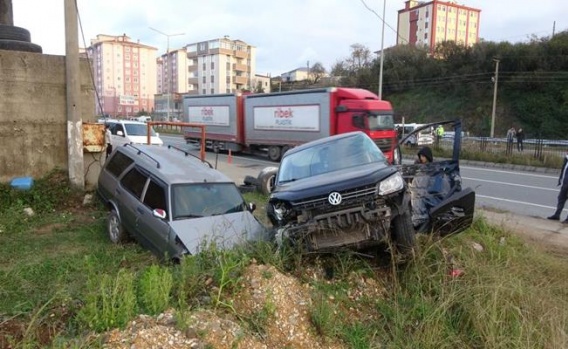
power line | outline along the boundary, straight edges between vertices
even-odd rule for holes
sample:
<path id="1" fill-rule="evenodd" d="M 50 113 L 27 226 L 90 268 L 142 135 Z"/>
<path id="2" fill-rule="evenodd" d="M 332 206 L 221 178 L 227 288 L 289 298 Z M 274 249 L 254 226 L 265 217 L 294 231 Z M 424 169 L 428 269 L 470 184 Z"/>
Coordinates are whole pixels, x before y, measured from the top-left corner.
<path id="1" fill-rule="evenodd" d="M 395 29 L 390 25 L 374 10 L 368 6 L 364 0 L 360 0 L 361 2 L 366 8 L 368 10 L 374 14 L 388 27 L 397 35 L 398 39 L 399 38 L 407 43 L 409 43 L 408 40 L 407 40 L 398 34 L 397 30 Z"/>

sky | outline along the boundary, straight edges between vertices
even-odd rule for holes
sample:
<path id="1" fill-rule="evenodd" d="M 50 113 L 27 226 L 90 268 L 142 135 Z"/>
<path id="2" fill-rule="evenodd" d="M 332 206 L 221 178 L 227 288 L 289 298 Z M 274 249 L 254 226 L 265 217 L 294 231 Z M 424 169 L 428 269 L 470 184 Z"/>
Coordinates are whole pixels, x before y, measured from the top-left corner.
<path id="1" fill-rule="evenodd" d="M 397 11 L 404 8 L 404 0 L 180 0 L 76 0 L 80 16 L 79 37 L 79 47 L 88 47 L 97 34 L 118 35 L 126 34 L 134 41 L 157 48 L 157 56 L 165 53 L 169 42 L 170 49 L 181 48 L 187 44 L 219 38 L 226 36 L 244 41 L 257 48 L 256 67 L 257 74 L 274 76 L 319 62 L 329 71 L 334 64 L 349 57 L 352 44 L 362 44 L 373 52 L 396 45 Z M 481 9 L 480 38 L 490 41 L 526 42 L 531 36 L 546 37 L 558 32 L 568 30 L 568 0 L 462 0 L 458 4 Z M 41 46 L 44 54 L 65 55 L 64 0 L 12 0 L 14 25 L 30 30 L 32 42 Z M 381 19 L 384 9 L 385 13 L 384 40 Z M 157 29 L 161 34 L 149 28 Z"/>

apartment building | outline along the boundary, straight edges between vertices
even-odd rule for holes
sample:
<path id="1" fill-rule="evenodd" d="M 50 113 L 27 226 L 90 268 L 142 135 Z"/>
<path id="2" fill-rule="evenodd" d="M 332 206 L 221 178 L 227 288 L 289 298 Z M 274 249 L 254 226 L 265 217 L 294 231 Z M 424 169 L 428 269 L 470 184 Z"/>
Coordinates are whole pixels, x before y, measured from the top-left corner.
<path id="1" fill-rule="evenodd" d="M 432 51 L 438 43 L 445 41 L 454 41 L 459 44 L 467 46 L 471 46 L 479 41 L 480 9 L 465 6 L 453 1 L 442 1 L 435 0 L 431 1 L 405 1 L 405 8 L 398 11 L 397 45 L 406 44 L 425 46 L 430 47 Z"/>
<path id="2" fill-rule="evenodd" d="M 270 93 L 271 91 L 271 78 L 269 75 L 265 75 L 255 74 L 252 81 L 252 91 L 259 93 Z"/>
<path id="3" fill-rule="evenodd" d="M 249 90 L 253 90 L 253 79 L 256 69 L 256 48 L 240 40 L 231 40 L 227 35 L 226 37 L 195 43 L 189 44 L 185 47 L 187 54 L 187 90 L 183 92 L 190 94 L 205 94 L 233 93 L 244 89 Z"/>
<path id="4" fill-rule="evenodd" d="M 282 74 L 281 73 L 282 82 L 294 82 L 307 80 L 309 77 L 309 72 L 307 67 L 301 67 Z"/>
<path id="5" fill-rule="evenodd" d="M 127 117 L 135 115 L 142 111 L 150 113 L 154 111 L 154 96 L 157 91 L 157 84 L 156 77 L 157 73 L 156 60 L 157 48 L 134 42 L 127 35 L 115 36 L 99 34 L 96 38 L 91 40 L 91 44 L 86 50 L 91 61 L 98 98 L 96 102 L 96 111 L 98 115 L 109 115 L 113 117 Z"/>
<path id="6" fill-rule="evenodd" d="M 157 68 L 157 94 L 155 97 L 155 112 L 161 119 L 169 121 L 174 120 L 181 120 L 182 106 L 182 99 L 180 94 L 188 92 L 192 88 L 188 81 L 189 76 L 188 65 L 190 61 L 187 56 L 187 52 L 185 48 L 181 48 L 167 52 L 161 56 L 156 60 Z"/>

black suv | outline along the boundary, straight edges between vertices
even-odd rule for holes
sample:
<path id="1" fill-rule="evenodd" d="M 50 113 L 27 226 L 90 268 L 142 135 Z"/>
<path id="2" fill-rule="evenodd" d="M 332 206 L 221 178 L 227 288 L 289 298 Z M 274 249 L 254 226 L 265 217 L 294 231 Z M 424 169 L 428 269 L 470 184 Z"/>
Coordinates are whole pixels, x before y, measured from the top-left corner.
<path id="1" fill-rule="evenodd" d="M 416 233 L 436 230 L 445 234 L 461 232 L 472 224 L 475 199 L 475 193 L 469 188 L 462 190 L 459 172 L 459 155 L 460 141 L 454 142 L 453 159 L 427 164 L 390 165 L 380 150 L 368 136 L 361 132 L 351 132 L 314 141 L 289 150 L 282 159 L 267 206 L 267 215 L 275 228 L 277 241 L 281 243 L 285 240 L 297 242 L 309 251 L 327 251 L 343 247 L 358 248 L 377 246 L 385 242 L 392 241 L 399 251 L 406 255 L 414 249 Z M 462 123 L 455 121 L 450 123 L 459 128 Z M 461 129 L 455 134 L 461 134 Z"/>

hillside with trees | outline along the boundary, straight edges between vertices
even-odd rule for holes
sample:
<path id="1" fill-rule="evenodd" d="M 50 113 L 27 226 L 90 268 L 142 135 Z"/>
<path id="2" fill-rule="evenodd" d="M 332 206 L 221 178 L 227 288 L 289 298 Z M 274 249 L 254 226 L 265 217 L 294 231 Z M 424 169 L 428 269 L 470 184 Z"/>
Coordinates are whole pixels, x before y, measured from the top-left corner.
<path id="1" fill-rule="evenodd" d="M 392 102 L 395 110 L 395 121 L 399 123 L 404 115 L 406 122 L 427 122 L 445 119 L 461 118 L 467 130 L 473 135 L 486 136 L 490 134 L 496 67 L 498 61 L 495 137 L 503 137 L 511 125 L 525 129 L 528 137 L 539 137 L 551 139 L 568 139 L 568 30 L 550 37 L 539 38 L 533 37 L 528 43 L 490 42 L 483 41 L 471 47 L 462 47 L 451 41 L 439 44 L 432 53 L 428 49 L 402 45 L 386 49 L 383 64 L 383 98 Z M 336 78 L 334 85 L 364 88 L 373 91 L 378 91 L 380 61 L 368 48 L 355 43 L 351 48 L 351 56 L 336 62 L 331 70 L 331 76 Z"/>

